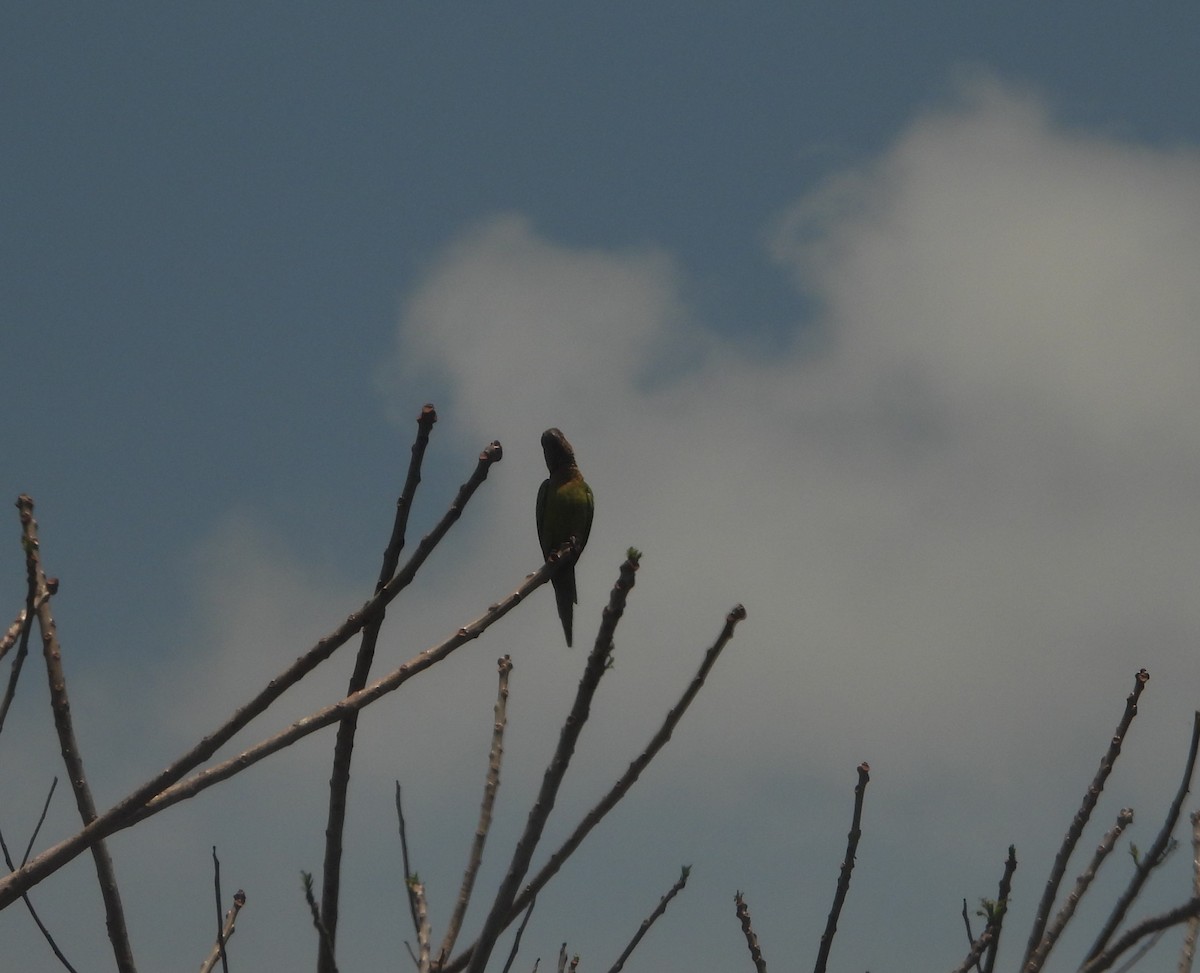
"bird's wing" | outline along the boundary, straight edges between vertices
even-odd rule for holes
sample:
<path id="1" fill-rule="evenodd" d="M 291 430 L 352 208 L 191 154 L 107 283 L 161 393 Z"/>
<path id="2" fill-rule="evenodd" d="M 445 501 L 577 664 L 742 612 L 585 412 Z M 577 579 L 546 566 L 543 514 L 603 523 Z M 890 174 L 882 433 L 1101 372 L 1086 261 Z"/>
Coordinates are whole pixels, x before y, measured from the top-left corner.
<path id="1" fill-rule="evenodd" d="M 536 519 L 539 541 L 544 556 L 549 555 L 549 545 L 547 535 L 546 506 L 550 480 L 546 479 L 540 486 L 537 498 L 536 511 Z"/>

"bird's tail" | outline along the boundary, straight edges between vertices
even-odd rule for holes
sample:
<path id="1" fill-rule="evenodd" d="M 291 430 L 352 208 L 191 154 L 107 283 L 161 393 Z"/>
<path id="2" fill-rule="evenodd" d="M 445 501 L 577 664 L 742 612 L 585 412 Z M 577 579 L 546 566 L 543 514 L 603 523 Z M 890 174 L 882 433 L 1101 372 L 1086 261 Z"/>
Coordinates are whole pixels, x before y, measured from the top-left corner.
<path id="1" fill-rule="evenodd" d="M 555 593 L 558 612 L 563 626 L 567 646 L 572 647 L 573 611 L 573 605 L 577 603 L 577 593 L 576 588 L 574 566 L 563 568 L 554 578 L 552 582 Z"/>

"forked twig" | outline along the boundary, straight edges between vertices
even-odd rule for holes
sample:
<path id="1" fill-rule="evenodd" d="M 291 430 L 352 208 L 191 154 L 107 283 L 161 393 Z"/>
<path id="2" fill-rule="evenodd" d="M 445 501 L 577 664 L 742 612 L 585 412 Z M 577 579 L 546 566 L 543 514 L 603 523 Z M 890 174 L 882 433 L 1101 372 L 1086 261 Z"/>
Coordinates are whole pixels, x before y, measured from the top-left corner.
<path id="1" fill-rule="evenodd" d="M 624 966 L 625 962 L 635 949 L 654 922 L 664 914 L 669 903 L 686 885 L 690 871 L 690 866 L 683 866 L 680 877 L 670 890 L 661 898 L 659 903 L 647 918 L 643 920 L 634 936 L 609 971 L 609 973 L 620 973 Z"/>
<path id="2" fill-rule="evenodd" d="M 333 970 L 337 970 L 333 949 L 333 944 L 324 925 L 314 893 L 312 873 L 301 871 L 305 900 L 310 910 L 310 914 L 314 928 L 317 932 L 320 952 L 327 955 L 327 962 L 331 965 Z"/>
<path id="3" fill-rule="evenodd" d="M 1200 915 L 1200 897 L 1194 897 L 1175 908 L 1157 916 L 1151 917 L 1132 927 L 1102 952 L 1091 958 L 1080 968 L 1079 973 L 1099 973 L 1110 968 L 1119 957 L 1143 938 L 1159 931 L 1189 920 Z"/>
<path id="4" fill-rule="evenodd" d="M 1055 920 L 1048 928 L 1041 942 L 1025 966 L 1025 973 L 1039 973 L 1048 955 L 1072 917 L 1079 902 L 1091 884 L 1104 860 L 1111 852 L 1120 836 L 1133 820 L 1134 814 L 1132 808 L 1123 808 L 1118 814 L 1115 825 L 1104 835 L 1085 871 L 1077 878 L 1076 885 L 1068 895 Z"/>
<path id="5" fill-rule="evenodd" d="M 1018 864 L 1015 853 L 1015 846 L 1010 844 L 1003 873 L 999 883 L 997 899 L 989 913 L 988 930 L 992 935 L 986 946 L 987 956 L 984 973 L 993 973 L 997 956 L 1004 921 L 1011 892 L 1012 879 Z"/>
<path id="6" fill-rule="evenodd" d="M 43 936 L 51 950 L 62 965 L 71 973 L 78 973 L 59 948 L 48 928 L 42 921 L 29 896 L 25 893 L 22 897 L 31 918 Z M 10 870 L 16 867 L 11 857 L 10 852 L 1 830 L 0 833 L 0 852 Z M 43 809 L 43 818 L 46 813 Z"/>
<path id="7" fill-rule="evenodd" d="M 1179 787 L 1165 817 L 1164 822 L 1151 847 L 1137 862 L 1128 885 L 1119 898 L 1104 926 L 1087 954 L 1089 960 L 1100 953 L 1120 925 L 1150 874 L 1162 861 L 1168 849 L 1173 831 L 1190 787 L 1200 744 L 1200 711 L 1194 714 L 1192 733 L 1184 771 Z"/>
<path id="8" fill-rule="evenodd" d="M 857 767 L 858 779 L 855 789 L 855 798 L 851 829 L 849 830 L 846 852 L 841 867 L 833 904 L 820 943 L 819 952 L 814 969 L 816 973 L 825 973 L 833 938 L 836 932 L 838 919 L 848 891 L 852 872 L 854 867 L 857 848 L 861 835 L 861 818 L 866 786 L 869 781 L 869 764 L 864 761 Z"/>
<path id="9" fill-rule="evenodd" d="M 549 816 L 554 806 L 558 791 L 574 752 L 577 741 L 590 713 L 591 701 L 609 664 L 613 647 L 613 634 L 624 609 L 628 594 L 634 585 L 639 562 L 638 552 L 631 550 L 619 573 L 619 577 L 603 613 L 601 626 L 581 678 L 572 707 L 561 728 L 557 747 L 544 774 L 542 783 L 528 816 L 525 828 L 517 842 L 508 869 L 486 917 L 467 966 L 469 973 L 482 973 L 500 934 L 507 925 L 507 919 Z M 547 562 L 548 566 L 557 569 L 557 564 Z"/>
<path id="10" fill-rule="evenodd" d="M 574 830 L 525 887 L 515 901 L 505 921 L 506 926 L 517 918 L 529 902 L 544 888 L 597 824 L 609 813 L 633 786 L 650 763 L 670 739 L 677 725 L 703 686 L 717 659 L 734 634 L 735 625 L 747 617 L 746 609 L 740 603 L 728 613 L 722 630 L 716 641 L 707 651 L 697 672 L 675 706 L 669 711 L 662 724 L 645 748 L 607 793 L 581 820 Z M 445 967 L 445 973 L 457 973 L 465 967 L 475 947 L 471 945 Z"/>
<path id="11" fill-rule="evenodd" d="M 1149 679 L 1148 671 L 1142 668 L 1135 676 L 1134 688 L 1126 699 L 1125 710 L 1108 748 L 1058 851 L 1037 910 L 1021 966 L 1023 970 L 1042 940 L 1049 917 L 1070 857 L 1078 842 L 1118 757 L 1126 734 L 1137 711 L 1138 700 Z"/>
<path id="12" fill-rule="evenodd" d="M 758 942 L 757 937 L 752 927 L 749 911 L 742 893 L 739 889 L 735 894 L 735 911 L 740 924 L 757 973 L 766 973 L 767 967 Z"/>

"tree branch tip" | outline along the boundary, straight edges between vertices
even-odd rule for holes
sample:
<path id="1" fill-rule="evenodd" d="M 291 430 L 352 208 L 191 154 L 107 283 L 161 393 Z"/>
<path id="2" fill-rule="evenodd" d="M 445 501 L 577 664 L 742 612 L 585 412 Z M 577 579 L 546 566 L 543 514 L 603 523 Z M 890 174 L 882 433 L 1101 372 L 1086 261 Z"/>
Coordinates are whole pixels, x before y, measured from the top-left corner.
<path id="1" fill-rule="evenodd" d="M 503 451 L 501 444 L 498 440 L 493 440 L 479 455 L 480 462 L 485 462 L 491 464 L 498 462 L 502 459 Z"/>
<path id="2" fill-rule="evenodd" d="M 745 620 L 748 614 L 746 608 L 740 602 L 731 609 L 727 616 L 727 621 L 731 623 L 736 623 Z"/>
<path id="3" fill-rule="evenodd" d="M 1135 678 L 1140 685 L 1144 685 L 1150 680 L 1150 675 L 1147 669 L 1142 668 L 1135 674 Z"/>
<path id="4" fill-rule="evenodd" d="M 501 673 L 512 671 L 513 667 L 511 656 L 507 654 L 497 660 L 498 669 Z"/>

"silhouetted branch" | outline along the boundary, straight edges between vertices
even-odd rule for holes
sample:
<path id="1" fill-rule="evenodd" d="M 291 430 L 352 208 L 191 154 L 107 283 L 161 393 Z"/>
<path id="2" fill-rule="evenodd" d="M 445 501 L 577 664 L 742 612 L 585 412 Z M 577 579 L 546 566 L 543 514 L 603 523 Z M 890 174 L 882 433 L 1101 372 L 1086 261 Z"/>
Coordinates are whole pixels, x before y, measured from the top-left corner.
<path id="1" fill-rule="evenodd" d="M 313 884 L 313 877 L 311 873 L 302 871 L 301 874 L 306 904 L 308 904 L 313 925 L 318 935 L 319 948 L 322 953 L 327 954 L 327 961 L 335 972 L 337 968 L 333 952 L 333 944 L 324 925 L 314 893 Z"/>
<path id="2" fill-rule="evenodd" d="M 395 801 L 398 819 L 399 834 L 401 845 L 405 887 L 415 936 L 419 933 L 419 922 L 416 902 L 412 892 L 411 880 L 415 874 L 411 867 L 407 840 L 406 823 L 402 808 L 401 793 L 401 786 L 398 779 L 395 783 Z"/>
<path id="3" fill-rule="evenodd" d="M 542 784 L 528 816 L 525 828 L 517 843 L 507 872 L 497 892 L 472 952 L 467 968 L 470 973 L 482 973 L 499 936 L 507 924 L 507 919 L 542 833 L 545 823 L 554 807 L 558 790 L 574 752 L 576 743 L 589 715 L 592 698 L 609 663 L 613 646 L 613 632 L 623 613 L 628 594 L 634 585 L 639 562 L 636 551 L 629 551 L 630 555 L 621 567 L 618 580 L 603 613 L 601 626 L 583 673 L 572 708 L 561 729 L 558 744 L 544 775 Z M 557 568 L 552 557 L 547 566 Z"/>
<path id="4" fill-rule="evenodd" d="M 649 916 L 643 920 L 635 934 L 625 949 L 610 969 L 608 973 L 620 973 L 626 961 L 656 920 L 664 914 L 669 903 L 686 885 L 690 870 L 690 866 L 683 866 L 680 877 L 671 889 L 661 898 L 659 903 Z"/>
<path id="5" fill-rule="evenodd" d="M 439 968 L 449 958 L 461 928 L 482 859 L 483 850 L 490 828 L 494 803 L 498 787 L 503 750 L 509 675 L 513 667 L 510 656 L 506 655 L 497 661 L 499 673 L 497 699 L 494 708 L 493 737 L 489 753 L 489 761 L 479 819 L 454 911 L 448 925 L 439 954 L 438 962 Z"/>
<path id="6" fill-rule="evenodd" d="M 1132 808 L 1123 808 L 1118 814 L 1115 825 L 1103 837 L 1086 869 L 1078 878 L 1075 886 L 1068 895 L 1054 922 L 1050 925 L 1041 942 L 1025 966 L 1025 973 L 1039 973 L 1049 953 L 1072 917 L 1079 902 L 1094 879 L 1100 866 L 1111 851 L 1124 830 L 1133 821 L 1134 815 Z"/>
<path id="7" fill-rule="evenodd" d="M 857 847 L 861 836 L 861 817 L 866 787 L 869 780 L 869 765 L 864 761 L 857 767 L 858 779 L 855 789 L 855 800 L 851 828 L 849 832 L 846 852 L 841 867 L 833 904 L 821 939 L 817 960 L 814 968 L 816 973 L 825 973 L 829 954 L 837 926 L 837 922 L 849 888 L 851 876 L 854 866 Z"/>
<path id="8" fill-rule="evenodd" d="M 988 914 L 988 926 L 992 935 L 986 946 L 986 960 L 984 973 L 993 973 L 1011 889 L 1011 882 L 1018 863 L 1015 854 L 1015 846 L 1010 844 L 1005 864 L 1005 868 L 998 886 L 998 897 Z"/>
<path id="9" fill-rule="evenodd" d="M 750 914 L 743 895 L 740 890 L 735 893 L 735 911 L 740 924 L 757 973 L 766 973 L 767 967 L 756 936 L 752 927 Z"/>
<path id="10" fill-rule="evenodd" d="M 214 870 L 214 890 L 216 910 L 216 922 L 217 930 L 216 947 L 224 973 L 228 973 L 228 961 L 225 947 L 226 939 L 222 914 L 222 897 L 220 881 L 220 864 L 215 844 L 212 848 L 212 855 Z"/>
<path id="11" fill-rule="evenodd" d="M 62 755 L 82 822 L 85 827 L 98 817 L 73 726 L 60 646 L 49 599 L 43 599 L 37 611 L 49 686 L 51 706 Z M 125 923 L 124 914 L 112 859 L 104 842 L 98 840 L 91 848 L 106 916 L 106 926 L 119 973 L 135 973 L 136 969 Z M 32 498 L 22 494 L 18 502 L 29 574 L 36 579 L 39 592 L 49 591 L 49 587 L 40 560 L 40 548 Z"/>
<path id="12" fill-rule="evenodd" d="M 509 955 L 501 973 L 509 973 L 513 963 L 518 953 L 525 929 L 529 921 L 536 903 L 536 897 L 532 897 L 525 911 L 521 921 L 516 931 Z M 540 962 L 540 957 L 534 964 L 534 971 L 536 971 Z"/>
<path id="13" fill-rule="evenodd" d="M 31 918 L 43 936 L 51 950 L 63 966 L 71 973 L 77 973 L 58 946 L 48 928 L 42 921 L 27 893 L 21 897 Z M 6 863 L 10 870 L 16 867 L 11 857 L 10 852 L 1 830 L 0 832 L 0 850 Z M 45 809 L 41 816 L 45 817 Z"/>
<path id="14" fill-rule="evenodd" d="M 1109 968 L 1122 954 L 1146 936 L 1180 923 L 1185 922 L 1200 915 L 1200 897 L 1196 897 L 1171 910 L 1158 916 L 1149 918 L 1129 929 L 1104 951 L 1091 958 L 1080 968 L 1079 973 L 1098 973 Z"/>
<path id="15" fill-rule="evenodd" d="M 340 890 L 340 866 L 342 857 L 347 797 L 357 723 L 358 711 L 345 714 L 339 723 L 329 784 L 330 788 L 322 887 L 322 919 L 332 942 L 336 944 Z M 403 490 L 397 502 L 393 527 L 375 588 L 376 596 L 396 572 L 411 503 L 420 479 L 420 467 L 436 415 L 432 405 L 426 404 L 418 419 L 418 434 L 411 451 L 410 465 Z M 351 695 L 366 686 L 385 612 L 380 611 L 364 628 L 346 695 Z M 318 958 L 318 973 L 330 973 L 326 960 Z"/>
<path id="16" fill-rule="evenodd" d="M 552 855 L 516 899 L 505 921 L 505 926 L 513 921 L 540 890 L 544 888 L 597 824 L 608 814 L 633 786 L 650 763 L 670 739 L 676 726 L 703 686 L 715 662 L 732 637 L 737 623 L 745 619 L 747 615 L 745 608 L 739 604 L 728 613 L 722 630 L 716 641 L 708 650 L 696 674 L 676 705 L 669 711 L 663 723 L 646 747 L 604 797 L 583 818 L 572 833 Z M 456 973 L 466 967 L 474 946 L 467 948 L 445 967 L 446 973 Z"/>
<path id="17" fill-rule="evenodd" d="M 1198 929 L 1200 929 L 1200 918 L 1192 917 L 1188 921 L 1178 967 L 1179 973 L 1190 973 L 1192 968 Z M 1193 880 L 1193 897 L 1200 898 L 1200 810 L 1191 813 L 1193 860 L 1192 866 Z"/>
<path id="18" fill-rule="evenodd" d="M 1035 914 L 1035 919 L 1021 964 L 1023 970 L 1042 940 L 1049 917 L 1070 857 L 1081 836 L 1119 754 L 1126 734 L 1137 711 L 1137 702 L 1149 678 L 1148 670 L 1142 669 L 1135 675 L 1135 687 L 1126 699 L 1125 710 L 1110 744 L 1088 789 L 1057 854 L 1041 900 Z"/>
<path id="19" fill-rule="evenodd" d="M 1104 926 L 1087 954 L 1087 960 L 1098 955 L 1123 921 L 1130 907 L 1139 894 L 1150 874 L 1162 861 L 1168 849 L 1173 831 L 1190 787 L 1200 743 L 1200 711 L 1194 717 L 1189 749 L 1181 782 L 1160 830 L 1149 850 L 1136 863 L 1133 874 L 1127 887 L 1120 896 Z"/>

